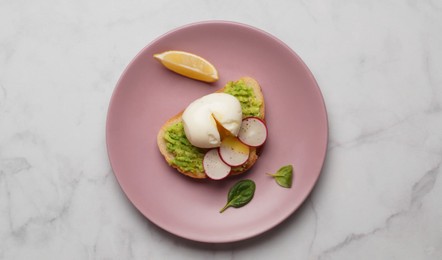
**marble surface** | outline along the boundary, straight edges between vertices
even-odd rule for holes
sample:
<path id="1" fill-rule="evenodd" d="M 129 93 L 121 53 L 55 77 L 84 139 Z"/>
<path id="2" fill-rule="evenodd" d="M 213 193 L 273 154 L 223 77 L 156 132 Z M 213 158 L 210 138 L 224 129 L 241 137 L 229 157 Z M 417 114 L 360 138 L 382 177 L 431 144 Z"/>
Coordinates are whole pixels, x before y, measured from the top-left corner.
<path id="1" fill-rule="evenodd" d="M 183 1 L 24 1 L 0 0 L 0 259 L 442 259 L 442 2 L 437 0 L 383 1 L 207 1 L 203 0 Z M 311 195 L 299 210 L 279 226 L 261 236 L 231 244 L 202 244 L 178 238 L 163 231 L 145 219 L 128 201 L 115 179 L 107 157 L 104 131 L 107 109 L 114 86 L 125 67 L 141 48 L 166 31 L 188 23 L 211 19 L 238 21 L 263 29 L 281 39 L 300 55 L 313 72 L 324 95 L 329 117 L 330 137 L 327 157 L 319 182 Z"/>

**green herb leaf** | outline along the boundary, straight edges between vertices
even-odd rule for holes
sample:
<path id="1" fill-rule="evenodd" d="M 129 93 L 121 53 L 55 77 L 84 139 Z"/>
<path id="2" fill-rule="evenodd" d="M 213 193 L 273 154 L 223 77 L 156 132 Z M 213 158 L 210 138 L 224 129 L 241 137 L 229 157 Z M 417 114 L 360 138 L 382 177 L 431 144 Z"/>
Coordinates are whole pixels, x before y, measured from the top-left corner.
<path id="1" fill-rule="evenodd" d="M 274 174 L 267 174 L 271 176 L 272 176 L 281 187 L 287 188 L 291 188 L 293 179 L 293 166 L 291 165 L 287 165 L 282 167 Z"/>
<path id="2" fill-rule="evenodd" d="M 245 205 L 251 201 L 254 195 L 255 190 L 256 186 L 254 182 L 252 180 L 246 179 L 238 182 L 233 186 L 231 187 L 229 191 L 226 205 L 220 210 L 220 213 L 224 212 L 228 207 L 232 207 L 237 208 L 241 207 Z"/>

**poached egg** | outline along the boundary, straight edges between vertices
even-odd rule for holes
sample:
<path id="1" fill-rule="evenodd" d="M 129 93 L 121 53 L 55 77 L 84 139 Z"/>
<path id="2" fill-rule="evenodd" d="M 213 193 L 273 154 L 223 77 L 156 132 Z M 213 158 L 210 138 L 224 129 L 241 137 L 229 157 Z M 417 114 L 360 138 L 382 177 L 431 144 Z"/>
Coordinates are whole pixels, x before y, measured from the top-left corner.
<path id="1" fill-rule="evenodd" d="M 218 129 L 218 124 L 220 125 L 232 135 L 237 136 L 239 132 L 242 120 L 242 109 L 239 100 L 230 94 L 222 93 L 213 93 L 202 97 L 192 102 L 184 111 L 182 117 L 184 129 L 187 138 L 190 142 L 193 145 L 200 148 L 210 148 L 219 147 L 221 144 L 221 135 Z"/>

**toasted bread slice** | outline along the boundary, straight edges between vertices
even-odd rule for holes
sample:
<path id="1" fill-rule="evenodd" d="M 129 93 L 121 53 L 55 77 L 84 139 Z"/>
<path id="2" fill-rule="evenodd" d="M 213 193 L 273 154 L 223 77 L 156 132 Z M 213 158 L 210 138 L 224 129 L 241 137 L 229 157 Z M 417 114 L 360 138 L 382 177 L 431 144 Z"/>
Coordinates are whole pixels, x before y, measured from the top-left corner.
<path id="1" fill-rule="evenodd" d="M 160 151 L 169 165 L 177 169 L 181 173 L 192 178 L 203 179 L 207 177 L 203 170 L 194 170 L 192 171 L 186 170 L 174 163 L 175 157 L 173 151 L 168 150 L 167 145 L 168 142 L 165 137 L 166 131 L 171 127 L 177 124 L 182 122 L 182 115 L 184 110 L 179 113 L 168 120 L 161 128 L 157 136 L 157 143 Z M 261 103 L 259 108 L 259 112 L 256 116 L 264 120 L 265 112 L 265 106 L 264 97 L 260 86 L 256 80 L 250 77 L 243 77 L 237 81 L 242 81 L 246 86 L 252 89 L 256 99 Z M 250 155 L 248 161 L 244 164 L 237 167 L 233 167 L 230 175 L 237 175 L 243 173 L 249 169 L 254 165 L 258 158 L 257 149 L 252 147 L 250 149 Z M 198 148 L 200 152 L 202 157 L 208 149 L 202 149 Z M 217 93 L 225 92 L 226 86 L 216 91 Z"/>

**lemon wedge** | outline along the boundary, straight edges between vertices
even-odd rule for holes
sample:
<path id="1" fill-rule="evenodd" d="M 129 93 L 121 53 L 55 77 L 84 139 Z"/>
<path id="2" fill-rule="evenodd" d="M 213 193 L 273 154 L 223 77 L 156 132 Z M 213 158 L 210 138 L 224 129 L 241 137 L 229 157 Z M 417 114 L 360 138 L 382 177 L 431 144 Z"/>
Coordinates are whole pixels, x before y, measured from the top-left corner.
<path id="1" fill-rule="evenodd" d="M 152 55 L 153 57 L 163 64 L 166 68 L 179 74 L 190 78 L 206 82 L 214 82 L 218 80 L 218 73 L 215 67 L 209 62 L 203 58 L 197 55 L 190 53 L 182 51 L 171 50 L 161 53 Z"/>

